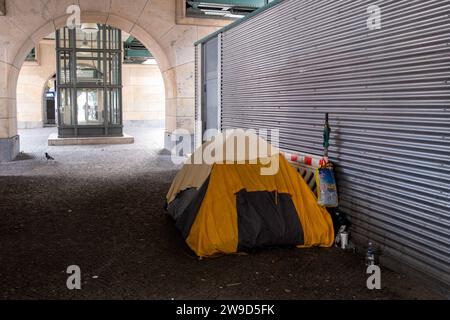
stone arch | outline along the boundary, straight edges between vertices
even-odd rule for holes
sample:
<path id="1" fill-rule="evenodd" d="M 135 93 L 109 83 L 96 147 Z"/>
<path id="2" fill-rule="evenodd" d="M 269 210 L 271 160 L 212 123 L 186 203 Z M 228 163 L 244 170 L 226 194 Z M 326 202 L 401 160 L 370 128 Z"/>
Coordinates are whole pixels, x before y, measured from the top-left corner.
<path id="1" fill-rule="evenodd" d="M 105 17 L 105 13 L 94 13 L 90 12 L 82 15 L 81 23 L 102 23 L 107 24 L 126 32 L 137 38 L 151 51 L 155 58 L 162 74 L 168 76 L 167 72 L 170 68 L 170 63 L 168 57 L 165 52 L 153 36 L 148 32 L 138 25 L 124 18 L 114 15 L 109 15 Z M 26 57 L 35 45 L 46 36 L 65 26 L 66 24 L 66 15 L 47 22 L 47 24 L 35 31 L 24 43 L 15 58 L 13 65 L 20 70 Z"/>
<path id="2" fill-rule="evenodd" d="M 82 12 L 81 23 L 102 23 L 107 24 L 126 32 L 135 37 L 152 53 L 157 62 L 163 78 L 166 95 L 166 124 L 167 122 L 167 110 L 169 106 L 168 100 L 176 98 L 176 79 L 175 74 L 171 69 L 171 65 L 168 57 L 166 53 L 155 38 L 148 32 L 137 24 L 123 17 L 112 14 L 108 15 L 100 12 Z M 39 28 L 27 38 L 20 48 L 8 70 L 7 81 L 7 86 L 9 91 L 9 97 L 16 97 L 16 91 L 18 78 L 20 70 L 28 54 L 32 49 L 38 43 L 48 35 L 65 26 L 67 21 L 67 16 L 61 16 L 61 17 L 49 20 L 45 25 Z M 9 112 L 17 114 L 16 99 L 11 99 L 14 105 Z M 9 136 L 12 136 L 11 132 L 17 132 L 17 118 L 16 123 L 11 126 Z"/>
<path id="3" fill-rule="evenodd" d="M 176 0 L 170 0 L 75 0 L 48 0 L 44 1 L 22 0 L 20 1 L 6 1 L 6 16 L 0 16 L 0 161 L 7 161 L 13 159 L 18 148 L 16 98 L 16 86 L 20 68 L 29 50 L 45 36 L 66 24 L 67 17 L 66 10 L 68 6 L 76 4 L 81 7 L 81 22 L 90 22 L 105 23 L 119 28 L 138 38 L 156 57 L 164 82 L 166 94 L 165 100 L 166 118 L 166 148 L 172 148 L 173 144 L 171 137 L 176 138 L 176 133 L 170 133 L 177 129 L 186 129 L 193 135 L 195 126 L 195 52 L 193 44 L 200 39 L 217 30 L 218 26 L 190 25 L 177 23 Z"/>

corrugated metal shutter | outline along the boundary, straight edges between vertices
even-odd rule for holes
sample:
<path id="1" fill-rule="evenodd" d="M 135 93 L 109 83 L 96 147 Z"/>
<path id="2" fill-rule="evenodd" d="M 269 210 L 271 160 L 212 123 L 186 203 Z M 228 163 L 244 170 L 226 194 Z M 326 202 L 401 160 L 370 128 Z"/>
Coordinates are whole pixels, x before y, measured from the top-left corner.
<path id="1" fill-rule="evenodd" d="M 202 122 L 201 120 L 202 116 L 202 80 L 201 73 L 202 69 L 200 68 L 202 61 L 201 46 L 195 46 L 195 121 L 194 144 L 195 149 L 196 148 L 202 145 Z"/>
<path id="2" fill-rule="evenodd" d="M 353 223 L 353 233 L 362 239 L 370 238 L 382 247 L 383 252 L 446 283 L 450 283 L 450 32 L 450 0 L 341 1 L 286 0 L 223 33 L 223 73 L 222 128 L 280 128 L 281 149 L 321 155 L 324 114 L 329 113 L 333 131 L 331 157 L 338 167 L 342 211 L 349 215 Z M 366 23 L 368 17 L 367 8 L 374 3 L 382 8 L 382 30 L 370 31 Z"/>

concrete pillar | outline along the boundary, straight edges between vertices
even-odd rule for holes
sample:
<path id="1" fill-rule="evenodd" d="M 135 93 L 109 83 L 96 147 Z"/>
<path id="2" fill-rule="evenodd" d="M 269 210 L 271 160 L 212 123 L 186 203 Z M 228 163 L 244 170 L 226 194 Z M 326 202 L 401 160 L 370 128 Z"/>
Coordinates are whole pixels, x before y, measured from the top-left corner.
<path id="1" fill-rule="evenodd" d="M 171 79 L 172 83 L 166 85 L 166 139 L 165 148 L 171 150 L 174 148 L 174 140 L 179 141 L 186 138 L 191 140 L 191 151 L 194 151 L 195 109 L 195 48 L 193 44 L 198 40 L 219 29 L 215 27 L 197 26 L 188 28 L 184 26 L 177 25 L 168 32 L 160 40 L 172 63 L 172 67 L 165 72 L 166 78 Z M 174 130 L 183 130 L 184 134 L 173 134 Z"/>
<path id="2" fill-rule="evenodd" d="M 5 0 L 0 0 L 0 16 L 2 16 L 6 15 L 6 11 Z"/>
<path id="3" fill-rule="evenodd" d="M 193 152 L 194 142 L 195 114 L 195 66 L 193 62 L 190 62 L 174 67 L 165 72 L 165 76 L 169 81 L 169 83 L 166 82 L 166 124 L 165 147 L 167 150 L 171 150 L 177 145 L 175 141 L 180 142 L 183 138 L 185 142 L 190 139 L 191 150 L 183 150 L 183 155 L 188 154 Z"/>
<path id="4" fill-rule="evenodd" d="M 19 138 L 17 132 L 17 119 L 16 104 L 15 89 L 11 84 L 11 80 L 17 79 L 18 71 L 14 66 L 0 60 L 0 162 L 4 162 L 14 160 L 20 151 Z"/>

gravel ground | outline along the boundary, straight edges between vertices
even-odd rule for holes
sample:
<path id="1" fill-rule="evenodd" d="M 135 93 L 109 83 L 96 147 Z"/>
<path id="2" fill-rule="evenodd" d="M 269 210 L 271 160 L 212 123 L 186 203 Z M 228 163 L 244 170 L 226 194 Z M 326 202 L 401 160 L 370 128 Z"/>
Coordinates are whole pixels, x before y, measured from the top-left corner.
<path id="1" fill-rule="evenodd" d="M 46 147 L 46 139 L 55 129 L 25 130 L 21 132 L 23 153 L 20 160 L 0 166 L 0 299 L 437 299 L 442 298 L 417 282 L 387 269 L 383 269 L 382 280 L 383 289 L 379 291 L 367 291 L 364 261 L 359 255 L 337 249 L 278 249 L 247 256 L 228 256 L 214 259 L 198 260 L 191 253 L 163 209 L 165 195 L 178 168 L 171 164 L 169 157 L 159 155 L 163 142 L 163 131 L 154 129 L 127 128 L 126 132 L 136 136 L 136 145 L 122 146 Z M 66 287 L 68 265 L 80 265 L 82 272 L 82 291 L 69 291 Z M 42 157 L 47 151 L 57 160 L 49 163 Z"/>

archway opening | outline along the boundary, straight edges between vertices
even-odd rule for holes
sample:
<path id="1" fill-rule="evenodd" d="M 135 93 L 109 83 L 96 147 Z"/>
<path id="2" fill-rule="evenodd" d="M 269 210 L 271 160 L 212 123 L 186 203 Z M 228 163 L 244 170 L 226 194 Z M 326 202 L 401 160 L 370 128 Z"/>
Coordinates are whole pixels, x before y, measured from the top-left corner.
<path id="1" fill-rule="evenodd" d="M 137 37 L 121 30 L 122 41 L 121 48 L 123 50 L 121 82 L 123 94 L 122 103 L 123 112 L 121 116 L 125 130 L 132 135 L 141 134 L 152 137 L 152 141 L 148 145 L 153 148 L 164 148 L 164 136 L 166 109 L 166 96 L 165 79 L 155 55 Z M 35 129 L 57 125 L 59 120 L 56 112 L 54 121 L 52 121 L 51 102 L 53 94 L 55 99 L 55 109 L 58 110 L 57 92 L 53 93 L 50 84 L 52 77 L 57 74 L 56 57 L 56 34 L 52 33 L 44 37 L 30 52 L 20 71 L 17 83 L 17 110 L 19 134 L 24 138 L 32 136 L 28 131 L 25 135 L 23 130 Z M 98 68 L 87 61 L 79 62 L 76 72 L 77 76 L 81 81 L 97 76 L 101 74 Z M 77 96 L 76 101 L 82 105 L 88 104 L 91 95 L 85 93 Z M 92 36 L 88 35 L 80 39 L 80 47 L 92 44 Z M 31 145 L 26 141 L 22 141 L 22 151 L 27 152 L 26 148 Z M 76 116 L 78 122 L 84 113 L 77 112 Z M 91 113 L 86 113 L 89 121 Z M 41 87 L 39 96 L 37 87 Z M 94 117 L 96 112 L 91 112 Z M 147 131 L 151 130 L 151 136 Z"/>
<path id="2" fill-rule="evenodd" d="M 56 73 L 51 78 L 47 80 L 44 87 L 43 100 L 43 127 L 53 127 L 57 125 L 57 120 L 56 113 L 57 115 L 56 105 Z"/>

